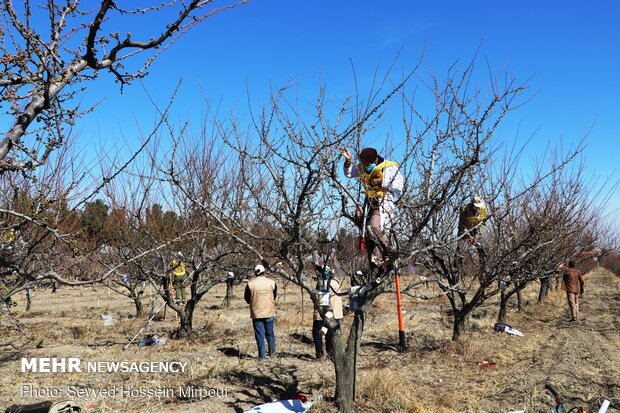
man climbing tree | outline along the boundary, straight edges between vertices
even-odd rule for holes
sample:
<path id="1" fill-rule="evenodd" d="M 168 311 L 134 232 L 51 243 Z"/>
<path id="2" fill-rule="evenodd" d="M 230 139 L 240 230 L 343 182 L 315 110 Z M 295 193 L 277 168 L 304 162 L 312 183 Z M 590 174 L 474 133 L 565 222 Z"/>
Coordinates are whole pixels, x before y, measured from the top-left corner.
<path id="1" fill-rule="evenodd" d="M 404 179 L 399 170 L 399 164 L 379 156 L 377 150 L 373 148 L 365 148 L 359 154 L 359 165 L 354 165 L 349 151 L 345 148 L 340 150 L 345 159 L 344 166 L 344 172 L 347 177 L 359 177 L 366 195 L 360 224 L 366 232 L 371 235 L 368 251 L 368 255 L 371 269 L 377 269 L 394 261 L 396 257 L 396 253 L 386 234 L 390 228 L 396 207 L 395 202 L 402 192 L 404 183 Z"/>
<path id="2" fill-rule="evenodd" d="M 458 228 L 458 236 L 460 237 L 463 233 L 467 233 L 466 238 L 470 244 L 475 244 L 481 228 L 481 224 L 487 216 L 487 208 L 483 200 L 480 196 L 475 195 L 471 198 L 470 202 L 463 207 L 460 212 Z"/>

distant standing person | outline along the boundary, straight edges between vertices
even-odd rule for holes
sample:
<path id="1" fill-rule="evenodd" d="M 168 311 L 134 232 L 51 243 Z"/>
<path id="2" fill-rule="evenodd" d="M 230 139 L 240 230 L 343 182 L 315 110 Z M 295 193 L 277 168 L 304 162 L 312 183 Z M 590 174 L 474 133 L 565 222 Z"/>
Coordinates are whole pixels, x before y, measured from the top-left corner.
<path id="1" fill-rule="evenodd" d="M 329 266 L 324 269 L 321 268 L 320 273 L 322 273 L 317 285 L 317 290 L 321 292 L 322 296 L 329 297 L 328 301 L 324 302 L 325 306 L 324 311 L 331 312 L 331 316 L 336 320 L 338 326 L 337 329 L 329 330 L 323 321 L 319 312 L 315 310 L 313 318 L 313 325 L 312 334 L 315 347 L 316 358 L 321 360 L 324 356 L 323 345 L 323 335 L 325 335 L 325 349 L 329 357 L 333 357 L 332 338 L 336 330 L 340 328 L 340 322 L 344 317 L 342 299 L 339 295 L 340 293 L 340 285 L 338 281 L 333 278 L 333 272 Z"/>
<path id="2" fill-rule="evenodd" d="M 175 300 L 176 304 L 185 304 L 186 301 L 184 285 L 183 286 L 186 276 L 186 265 L 183 259 L 183 254 L 180 250 L 176 254 L 176 258 L 172 260 L 171 267 L 172 267 L 171 276 L 173 283 L 175 294 Z"/>
<path id="3" fill-rule="evenodd" d="M 270 356 L 275 358 L 276 352 L 276 340 L 274 332 L 274 327 L 276 311 L 277 286 L 274 280 L 270 279 L 265 276 L 266 271 L 263 265 L 258 264 L 254 270 L 255 278 L 251 279 L 246 286 L 244 296 L 245 301 L 250 305 L 250 313 L 252 320 L 255 338 L 258 346 L 259 359 L 265 359 L 266 355 L 265 346 L 265 339 L 266 339 Z"/>
<path id="4" fill-rule="evenodd" d="M 568 261 L 568 268 L 561 264 L 558 268 L 558 270 L 562 275 L 563 282 L 562 289 L 566 291 L 569 310 L 570 320 L 568 321 L 578 321 L 579 317 L 579 296 L 583 296 L 584 288 L 584 281 L 582 277 L 581 271 L 575 268 L 575 261 Z"/>

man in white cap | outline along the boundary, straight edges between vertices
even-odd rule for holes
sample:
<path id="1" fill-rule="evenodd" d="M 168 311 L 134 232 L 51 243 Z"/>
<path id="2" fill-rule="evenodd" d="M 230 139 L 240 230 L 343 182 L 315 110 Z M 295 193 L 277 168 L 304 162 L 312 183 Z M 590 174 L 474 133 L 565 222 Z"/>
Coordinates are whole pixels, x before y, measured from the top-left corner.
<path id="1" fill-rule="evenodd" d="M 276 356 L 276 340 L 274 332 L 274 326 L 276 311 L 277 285 L 274 280 L 270 279 L 265 276 L 266 272 L 264 266 L 259 264 L 254 269 L 255 278 L 251 279 L 248 283 L 245 290 L 244 297 L 245 301 L 250 305 L 250 314 L 252 319 L 255 337 L 258 347 L 259 359 L 265 359 L 266 355 L 265 346 L 265 340 L 266 338 L 270 357 Z"/>
<path id="2" fill-rule="evenodd" d="M 469 203 L 464 206 L 460 211 L 458 229 L 458 236 L 460 236 L 464 233 L 467 233 L 466 238 L 470 244 L 475 244 L 477 240 L 476 240 L 481 228 L 481 224 L 487 216 L 487 208 L 482 198 L 477 195 L 473 195 Z"/>

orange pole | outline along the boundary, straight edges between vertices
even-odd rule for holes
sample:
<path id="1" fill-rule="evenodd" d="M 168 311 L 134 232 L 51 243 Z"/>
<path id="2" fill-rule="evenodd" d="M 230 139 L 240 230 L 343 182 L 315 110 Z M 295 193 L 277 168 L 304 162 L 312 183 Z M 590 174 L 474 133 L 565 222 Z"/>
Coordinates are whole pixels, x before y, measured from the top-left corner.
<path id="1" fill-rule="evenodd" d="M 404 322 L 403 317 L 401 296 L 400 289 L 400 277 L 397 271 L 395 277 L 396 282 L 396 286 L 397 306 L 398 313 L 399 335 L 399 346 L 404 349 L 406 346 L 406 341 L 404 329 Z"/>

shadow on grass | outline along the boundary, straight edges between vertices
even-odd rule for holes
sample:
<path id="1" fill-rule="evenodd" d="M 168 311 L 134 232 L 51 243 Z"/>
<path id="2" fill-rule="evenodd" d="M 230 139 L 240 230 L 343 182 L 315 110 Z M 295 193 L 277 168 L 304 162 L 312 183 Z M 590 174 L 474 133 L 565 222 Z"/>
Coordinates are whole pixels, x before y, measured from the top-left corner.
<path id="1" fill-rule="evenodd" d="M 232 408 L 234 412 L 239 413 L 251 408 L 253 406 L 277 400 L 283 400 L 292 399 L 299 391 L 299 381 L 297 377 L 297 369 L 289 366 L 281 366 L 273 365 L 273 361 L 267 360 L 259 365 L 257 371 L 250 372 L 246 371 L 237 371 L 228 373 L 225 380 L 231 383 L 242 383 L 247 389 L 237 392 L 233 400 L 226 403 Z M 304 389 L 303 393 L 310 393 L 310 389 Z M 249 406 L 244 409 L 239 406 L 240 404 Z"/>
<path id="2" fill-rule="evenodd" d="M 285 358 L 292 358 L 300 360 L 306 360 L 308 361 L 315 360 L 315 357 L 308 353 L 301 353 L 303 354 L 298 353 L 278 352 L 278 357 Z"/>
<path id="3" fill-rule="evenodd" d="M 298 333 L 293 333 L 289 335 L 296 340 L 302 344 L 313 344 L 313 343 L 312 339 L 308 337 L 304 334 Z"/>
<path id="4" fill-rule="evenodd" d="M 373 348 L 379 352 L 392 352 L 399 353 L 406 352 L 425 353 L 434 352 L 444 347 L 447 343 L 442 339 L 438 339 L 431 336 L 416 334 L 417 335 L 407 334 L 406 342 L 406 346 L 404 349 L 400 347 L 398 340 L 394 338 L 390 338 L 383 341 L 371 341 L 362 343 L 361 348 Z"/>
<path id="5" fill-rule="evenodd" d="M 24 354 L 24 351 L 18 350 L 5 350 L 0 347 L 0 366 L 1 366 L 7 363 L 16 361 L 22 358 Z"/>
<path id="6" fill-rule="evenodd" d="M 247 359 L 254 358 L 254 357 L 248 354 L 241 353 L 239 349 L 234 348 L 230 347 L 222 347 L 217 349 L 219 351 L 225 355 L 225 356 L 243 359 Z"/>
<path id="7" fill-rule="evenodd" d="M 384 341 L 370 341 L 362 343 L 361 346 L 363 348 L 369 348 L 367 347 L 373 348 L 379 352 L 384 352 L 388 351 L 393 352 L 402 352 L 407 351 L 410 347 L 409 339 L 407 339 L 407 345 L 405 348 L 401 348 L 398 340 L 392 339 L 387 339 Z"/>
<path id="8" fill-rule="evenodd" d="M 242 359 L 257 359 L 256 355 L 252 355 L 240 352 L 239 349 L 230 347 L 222 347 L 217 349 L 223 354 L 228 357 L 232 357 Z M 277 358 L 292 358 L 302 360 L 314 360 L 311 354 L 307 353 L 298 353 L 278 352 Z"/>
<path id="9" fill-rule="evenodd" d="M 400 349 L 397 342 L 390 342 L 374 341 L 369 342 L 365 342 L 361 344 L 362 349 L 368 347 L 373 348 L 379 352 L 392 351 L 396 352 L 400 351 Z"/>

